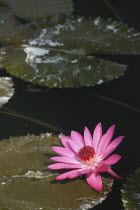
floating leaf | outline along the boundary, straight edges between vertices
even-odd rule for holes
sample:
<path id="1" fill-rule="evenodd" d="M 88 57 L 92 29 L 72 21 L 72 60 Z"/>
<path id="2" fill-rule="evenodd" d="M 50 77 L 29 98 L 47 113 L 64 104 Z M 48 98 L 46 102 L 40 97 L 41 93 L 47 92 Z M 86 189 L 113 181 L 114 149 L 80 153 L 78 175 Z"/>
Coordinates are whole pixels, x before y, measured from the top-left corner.
<path id="1" fill-rule="evenodd" d="M 123 187 L 122 194 L 122 199 L 124 206 L 125 209 L 128 210 L 139 210 L 140 208 L 140 168 L 137 168 L 133 175 L 132 173 L 128 179 L 127 177 L 127 180 Z"/>
<path id="2" fill-rule="evenodd" d="M 11 79 L 12 78 L 6 77 L 0 77 L 0 108 L 1 108 L 3 104 L 7 103 L 9 99 L 13 96 L 14 92 L 13 83 Z"/>
<path id="3" fill-rule="evenodd" d="M 17 0 L 5 0 L 5 3 L 11 7 L 14 14 L 15 15 L 26 20 L 32 20 L 44 18 L 48 17 L 57 16 L 63 14 L 71 14 L 73 11 L 73 4 L 72 0 L 23 0 L 25 1 Z"/>
<path id="4" fill-rule="evenodd" d="M 140 34 L 133 28 L 129 28 L 128 26 L 116 21 L 106 20 L 99 18 L 95 19 L 91 18 L 87 20 L 81 17 L 77 18 L 67 18 L 63 24 L 59 24 L 52 27 L 48 27 L 43 29 L 42 31 L 38 32 L 38 36 L 35 40 L 30 40 L 29 44 L 34 45 L 52 47 L 59 49 L 64 49 L 68 50 L 75 51 L 75 53 L 81 52 L 86 53 L 90 53 L 113 54 L 140 54 Z"/>
<path id="5" fill-rule="evenodd" d="M 20 208 L 21 210 L 26 208 L 31 210 L 38 209 L 58 209 L 58 207 L 61 209 L 87 209 L 93 207 L 104 200 L 107 195 L 107 193 L 111 190 L 112 180 L 107 178 L 103 178 L 104 192 L 97 192 L 88 185 L 85 180 L 80 178 L 72 180 L 56 181 L 55 178 L 58 173 L 58 171 L 55 172 L 45 168 L 51 162 L 49 158 L 53 156 L 52 145 L 60 145 L 60 141 L 58 137 L 54 135 L 48 134 L 41 134 L 40 136 L 36 136 L 30 135 L 23 137 L 12 137 L 8 140 L 4 140 L 0 142 L 0 200 L 1 208 L 7 208 L 15 210 Z"/>
<path id="6" fill-rule="evenodd" d="M 104 81 L 108 81 L 119 76 L 123 74 L 126 69 L 126 66 L 94 57 L 90 56 L 78 55 L 71 54 L 49 50 L 44 48 L 27 46 L 23 46 L 23 48 L 13 49 L 7 49 L 4 51 L 6 55 L 4 59 L 4 65 L 11 74 L 17 77 L 21 78 L 27 82 L 30 82 L 44 86 L 55 87 L 72 87 L 89 86 L 93 85 L 100 84 Z"/>
<path id="7" fill-rule="evenodd" d="M 53 87 L 71 87 L 90 86 L 103 83 L 101 82 L 109 81 L 124 74 L 127 66 L 113 62 L 90 56 L 88 55 L 92 53 L 112 54 L 116 53 L 121 54 L 127 54 L 129 53 L 136 54 L 140 53 L 140 33 L 137 33 L 134 29 L 130 29 L 126 26 L 124 26 L 120 23 L 116 22 L 102 20 L 99 18 L 86 20 L 83 18 L 66 18 L 65 22 L 56 25 L 48 23 L 46 28 L 36 31 L 36 38 L 25 39 L 23 44 L 13 48 L 12 47 L 3 49 L 5 53 L 2 57 L 3 59 L 3 65 L 7 70 L 8 72 L 17 77 L 21 78 L 27 82 L 30 82 L 44 86 Z"/>

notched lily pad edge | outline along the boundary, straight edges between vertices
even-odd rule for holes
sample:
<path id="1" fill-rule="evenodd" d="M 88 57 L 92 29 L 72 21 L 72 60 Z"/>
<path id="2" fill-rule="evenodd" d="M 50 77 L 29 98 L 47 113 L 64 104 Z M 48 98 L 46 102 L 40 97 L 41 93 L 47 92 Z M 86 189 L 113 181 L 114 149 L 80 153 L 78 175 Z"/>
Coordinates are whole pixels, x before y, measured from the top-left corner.
<path id="1" fill-rule="evenodd" d="M 6 71 L 9 76 L 10 74 L 10 77 L 15 79 L 17 80 L 21 80 L 25 85 L 30 92 L 30 88 L 31 90 L 31 92 L 49 92 L 50 90 L 64 88 L 64 89 L 68 89 L 70 88 L 75 89 L 79 88 L 79 89 L 83 87 L 92 87 L 108 83 L 109 82 L 111 82 L 115 80 L 124 76 L 126 71 L 129 66 L 125 64 L 120 64 L 116 62 L 111 62 L 115 64 L 115 63 L 121 67 L 122 67 L 123 70 L 121 74 L 118 75 L 120 76 L 115 76 L 114 78 L 110 80 L 106 79 L 105 80 L 102 78 L 98 80 L 96 84 L 94 84 L 80 85 L 77 81 L 77 85 L 69 85 L 71 86 L 59 85 L 58 86 L 56 85 L 48 86 L 44 84 L 39 84 L 38 82 L 25 80 L 20 77 L 15 76 L 10 73 L 10 71 L 9 71 L 5 68 Z M 1 68 L 0 67 L 0 72 L 3 68 L 5 67 Z M 106 59 L 101 59 L 104 60 Z M 108 59 L 107 61 L 109 61 Z M 29 85 L 29 89 L 28 87 Z"/>

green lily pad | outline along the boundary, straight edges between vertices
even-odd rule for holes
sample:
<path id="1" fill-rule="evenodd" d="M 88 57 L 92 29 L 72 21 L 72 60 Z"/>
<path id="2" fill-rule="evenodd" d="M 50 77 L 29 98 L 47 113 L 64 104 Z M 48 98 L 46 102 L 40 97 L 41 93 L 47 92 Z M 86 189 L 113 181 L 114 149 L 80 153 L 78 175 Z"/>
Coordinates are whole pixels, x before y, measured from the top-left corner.
<path id="1" fill-rule="evenodd" d="M 72 0 L 23 0 L 25 1 L 17 0 L 5 0 L 5 3 L 7 3 L 7 5 L 11 7 L 13 14 L 17 16 L 26 20 L 34 20 L 48 17 L 57 16 L 63 14 L 71 14 L 73 11 L 73 4 Z"/>
<path id="2" fill-rule="evenodd" d="M 36 39 L 30 39 L 29 44 L 32 45 L 51 47 L 59 49 L 64 49 L 74 51 L 78 54 L 79 53 L 90 53 L 113 54 L 140 54 L 140 33 L 135 30 L 134 28 L 130 28 L 126 25 L 124 25 L 120 22 L 114 21 L 114 23 L 111 19 L 105 20 L 100 18 L 92 19 L 94 18 L 84 19 L 82 16 L 77 18 L 67 18 L 65 22 L 61 24 L 61 23 L 51 27 L 47 27 L 40 31 L 38 31 Z"/>
<path id="3" fill-rule="evenodd" d="M 13 83 L 11 79 L 12 78 L 6 77 L 0 77 L 0 108 L 1 108 L 3 104 L 7 103 L 9 99 L 13 96 L 14 92 Z"/>
<path id="4" fill-rule="evenodd" d="M 133 29 L 116 22 L 102 20 L 99 18 L 86 20 L 83 18 L 66 18 L 65 23 L 63 19 L 61 24 L 53 25 L 55 24 L 48 24 L 46 28 L 37 30 L 36 35 L 24 40 L 24 44 L 8 48 L 8 46 L 3 49 L 5 53 L 2 57 L 2 62 L 7 71 L 13 75 L 21 78 L 27 82 L 44 86 L 53 87 L 72 87 L 91 86 L 99 84 L 103 82 L 109 81 L 124 74 L 126 66 L 121 64 L 101 59 L 94 56 L 88 56 L 92 53 L 113 54 L 115 53 L 120 54 L 140 54 L 140 33 L 138 33 Z"/>
<path id="5" fill-rule="evenodd" d="M 125 209 L 128 210 L 139 210 L 140 208 L 140 168 L 139 168 L 137 169 L 136 169 L 134 173 L 130 175 L 130 176 L 127 180 L 123 187 L 122 194 L 122 199 L 124 206 Z"/>
<path id="6" fill-rule="evenodd" d="M 5 54 L 3 62 L 8 72 L 17 77 L 21 78 L 27 82 L 30 82 L 44 86 L 55 87 L 72 87 L 89 86 L 93 85 L 100 84 L 104 81 L 108 81 L 121 75 L 123 75 L 125 70 L 126 70 L 126 66 L 94 57 L 93 56 L 75 55 L 70 54 L 63 52 L 59 52 L 38 47 L 24 46 L 22 48 L 10 49 L 5 49 Z"/>
<path id="7" fill-rule="evenodd" d="M 88 185 L 84 179 L 79 178 L 77 179 L 61 181 L 61 182 L 54 180 L 59 171 L 53 171 L 45 168 L 51 162 L 49 158 L 53 156 L 54 154 L 51 148 L 53 144 L 54 145 L 60 145 L 60 141 L 59 137 L 48 133 L 46 134 L 42 134 L 39 136 L 30 135 L 23 137 L 12 137 L 8 140 L 4 140 L 0 142 L 0 205 L 2 209 L 11 209 L 15 210 L 22 209 L 28 209 L 32 210 L 37 209 L 58 209 L 58 207 L 61 209 L 87 209 L 93 207 L 104 200 L 108 193 L 111 189 L 112 183 L 112 179 L 103 178 L 104 192 L 97 192 Z"/>

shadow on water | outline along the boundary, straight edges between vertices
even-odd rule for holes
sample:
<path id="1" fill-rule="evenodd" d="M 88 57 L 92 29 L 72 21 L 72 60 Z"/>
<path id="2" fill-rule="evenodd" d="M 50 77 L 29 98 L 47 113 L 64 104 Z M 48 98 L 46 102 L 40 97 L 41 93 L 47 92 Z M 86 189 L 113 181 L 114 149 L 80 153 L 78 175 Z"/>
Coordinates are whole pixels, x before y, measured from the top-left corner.
<path id="1" fill-rule="evenodd" d="M 125 56 L 97 55 L 106 59 L 113 60 L 129 65 L 128 70 L 125 75 L 108 83 L 103 84 L 99 86 L 76 89 L 72 88 L 60 89 L 48 89 L 45 87 L 40 88 L 40 87 L 25 83 L 21 80 L 13 77 L 16 91 L 14 97 L 10 99 L 9 103 L 3 107 L 7 108 L 55 126 L 59 126 L 63 130 L 65 135 L 69 135 L 71 130 L 76 130 L 83 134 L 83 129 L 85 125 L 92 131 L 96 124 L 100 121 L 103 123 L 104 132 L 112 123 L 116 125 L 115 137 L 121 135 L 125 136 L 123 143 L 117 148 L 116 153 L 122 154 L 122 160 L 113 168 L 120 173 L 119 175 L 124 177 L 128 176 L 130 172 L 139 166 L 140 162 L 139 150 L 140 146 L 139 136 L 140 114 L 140 102 L 139 98 L 140 88 L 140 84 L 139 80 L 140 76 L 140 56 Z M 46 127 L 27 120 L 0 114 L 1 139 L 13 136 L 25 135 L 28 133 L 37 135 L 41 133 L 52 132 L 53 130 Z M 75 14 L 82 15 L 86 17 L 90 16 L 103 16 L 104 18 L 115 17 L 113 13 L 104 1 L 82 0 L 74 0 L 75 10 Z M 134 26 L 140 31 L 140 25 L 138 20 L 140 19 L 140 13 L 138 13 L 138 1 L 126 1 L 109 0 L 116 8 L 124 22 Z M 123 181 L 116 180 L 114 183 L 112 192 L 110 192 L 107 199 L 101 204 L 93 209 L 104 209 L 108 210 L 117 209 L 115 210 L 123 209 L 120 196 L 120 190 L 122 187 Z M 5 70 L 0 74 L 6 75 Z"/>

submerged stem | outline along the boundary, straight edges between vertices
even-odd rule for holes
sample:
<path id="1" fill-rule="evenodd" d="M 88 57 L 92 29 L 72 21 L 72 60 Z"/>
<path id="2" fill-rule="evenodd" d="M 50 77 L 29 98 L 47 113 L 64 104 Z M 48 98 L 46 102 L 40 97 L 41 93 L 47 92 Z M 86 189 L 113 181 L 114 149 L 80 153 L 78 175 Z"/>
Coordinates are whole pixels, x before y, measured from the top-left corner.
<path id="1" fill-rule="evenodd" d="M 122 19 L 120 15 L 118 13 L 114 7 L 110 2 L 109 0 L 104 0 L 105 3 L 112 12 L 116 18 L 120 21 L 122 21 Z"/>
<path id="2" fill-rule="evenodd" d="M 49 128 L 55 131 L 63 132 L 65 131 L 63 131 L 59 128 L 47 123 L 43 122 L 39 120 L 37 120 L 35 119 L 22 114 L 14 111 L 8 108 L 3 108 L 0 110 L 0 114 L 3 114 L 15 117 L 29 121 L 35 123 Z"/>
<path id="3" fill-rule="evenodd" d="M 115 99 L 108 98 L 108 97 L 96 94 L 87 92 L 85 91 L 79 91 L 87 95 L 93 96 L 100 99 L 105 100 L 114 104 L 117 104 L 131 110 L 136 112 L 140 113 L 140 109 L 132 106 L 123 102 L 119 101 Z"/>

